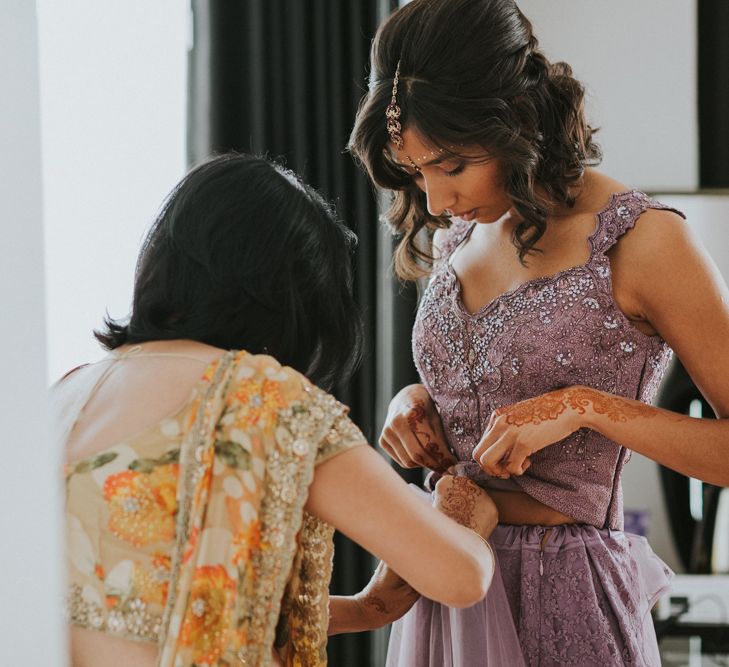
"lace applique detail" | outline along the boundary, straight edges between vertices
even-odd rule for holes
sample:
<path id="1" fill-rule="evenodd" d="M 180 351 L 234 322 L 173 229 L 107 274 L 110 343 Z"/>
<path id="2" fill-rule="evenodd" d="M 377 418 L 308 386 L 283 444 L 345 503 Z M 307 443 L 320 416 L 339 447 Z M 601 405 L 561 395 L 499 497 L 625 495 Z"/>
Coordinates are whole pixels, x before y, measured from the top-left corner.
<path id="1" fill-rule="evenodd" d="M 554 529 L 544 552 L 540 552 L 528 537 L 542 528 L 499 527 L 494 537 L 501 572 L 527 665 L 647 665 L 645 652 L 651 644 L 645 633 L 644 621 L 657 592 L 668 585 L 672 573 L 651 551 L 644 539 L 583 526 L 561 526 Z"/>

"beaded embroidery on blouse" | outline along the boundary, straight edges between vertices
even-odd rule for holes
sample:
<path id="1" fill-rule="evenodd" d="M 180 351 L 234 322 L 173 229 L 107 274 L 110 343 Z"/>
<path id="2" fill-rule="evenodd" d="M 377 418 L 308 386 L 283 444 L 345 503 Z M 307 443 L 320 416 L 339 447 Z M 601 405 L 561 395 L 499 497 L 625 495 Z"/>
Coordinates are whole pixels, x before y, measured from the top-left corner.
<path id="1" fill-rule="evenodd" d="M 470 456 L 495 409 L 566 386 L 579 384 L 649 402 L 653 399 L 672 352 L 659 336 L 648 336 L 637 330 L 618 308 L 613 298 L 609 257 L 605 254 L 648 208 L 667 208 L 637 190 L 613 195 L 608 205 L 597 215 L 596 228 L 589 240 L 591 252 L 588 262 L 550 276 L 529 281 L 491 301 L 475 313 L 468 313 L 461 300 L 459 282 L 450 264 L 450 255 L 469 234 L 472 225 L 458 220 L 449 229 L 442 252 L 420 304 L 413 332 L 413 354 L 421 379 L 438 407 L 450 446 L 459 460 L 466 462 L 473 478 L 488 481 Z M 584 523 L 615 528 L 623 526 L 619 474 L 630 453 L 593 431 L 582 429 L 571 436 L 538 452 L 525 476 L 512 478 L 524 491 L 546 504 Z"/>
<path id="2" fill-rule="evenodd" d="M 231 358 L 228 374 L 211 364 L 191 403 L 179 413 L 143 435 L 95 456 L 69 465 L 66 472 L 69 587 L 66 611 L 71 624 L 161 644 L 161 665 L 217 664 L 222 659 L 234 664 L 261 665 L 269 659 L 276 626 L 289 628 L 285 650 L 303 664 L 326 664 L 327 613 L 333 529 L 302 510 L 316 465 L 350 447 L 366 444 L 363 436 L 346 415 L 346 408 L 292 370 L 283 368 L 269 357 L 239 353 Z"/>

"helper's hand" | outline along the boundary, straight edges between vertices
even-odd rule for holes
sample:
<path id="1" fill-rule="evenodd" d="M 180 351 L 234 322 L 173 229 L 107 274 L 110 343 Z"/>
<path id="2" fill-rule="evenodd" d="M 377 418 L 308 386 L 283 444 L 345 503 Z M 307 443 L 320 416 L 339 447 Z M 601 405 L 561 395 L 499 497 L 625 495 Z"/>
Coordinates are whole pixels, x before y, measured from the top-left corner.
<path id="1" fill-rule="evenodd" d="M 405 387 L 394 397 L 390 403 L 386 420 L 379 442 L 384 451 L 403 468 L 425 467 L 438 472 L 443 472 L 456 463 L 456 459 L 448 448 L 440 417 L 431 398 L 423 385 L 417 384 Z"/>
<path id="2" fill-rule="evenodd" d="M 475 531 L 487 540 L 498 523 L 498 511 L 492 499 L 483 489 L 470 479 L 463 476 L 445 475 L 437 482 L 433 496 L 433 505 L 442 512 L 459 523 Z"/>
<path id="3" fill-rule="evenodd" d="M 400 618 L 413 606 L 421 595 L 401 578 L 384 562 L 380 561 L 370 581 L 362 591 L 354 596 L 359 606 L 363 619 L 364 629 L 372 630 L 393 622 Z"/>

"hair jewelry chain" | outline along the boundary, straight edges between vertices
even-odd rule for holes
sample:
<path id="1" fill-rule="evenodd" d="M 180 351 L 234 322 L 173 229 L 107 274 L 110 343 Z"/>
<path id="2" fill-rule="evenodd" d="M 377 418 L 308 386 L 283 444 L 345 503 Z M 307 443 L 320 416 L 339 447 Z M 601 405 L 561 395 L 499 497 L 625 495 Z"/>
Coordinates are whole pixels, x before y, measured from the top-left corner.
<path id="1" fill-rule="evenodd" d="M 396 145 L 398 149 L 402 149 L 403 145 L 403 140 L 401 135 L 402 127 L 399 119 L 401 115 L 401 110 L 397 103 L 397 96 L 400 68 L 400 59 L 396 68 L 393 84 L 391 101 L 387 107 L 385 113 L 387 120 L 387 131 L 392 142 Z"/>

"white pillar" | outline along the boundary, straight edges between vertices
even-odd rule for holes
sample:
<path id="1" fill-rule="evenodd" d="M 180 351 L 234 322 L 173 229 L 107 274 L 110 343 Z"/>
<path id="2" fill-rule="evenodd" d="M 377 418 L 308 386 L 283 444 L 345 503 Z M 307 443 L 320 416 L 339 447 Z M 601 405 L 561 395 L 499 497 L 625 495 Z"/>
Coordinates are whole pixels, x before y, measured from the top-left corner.
<path id="1" fill-rule="evenodd" d="M 3 435 L 0 444 L 0 629 L 0 665 L 43 665 L 51 667 L 66 664 L 61 617 L 61 546 L 60 461 L 48 438 L 45 411 L 46 381 L 44 265 L 37 22 L 35 3 L 27 0 L 4 0 L 0 5 L 0 81 L 3 89 L 0 105 L 0 221 L 2 257 L 0 261 L 0 350 L 2 372 L 0 386 L 0 421 Z"/>

